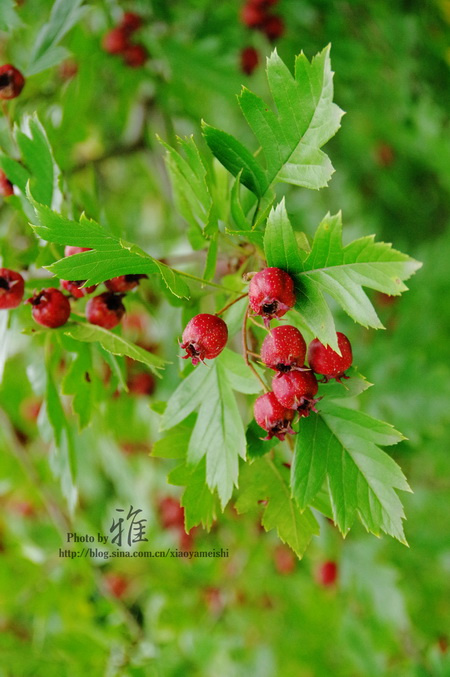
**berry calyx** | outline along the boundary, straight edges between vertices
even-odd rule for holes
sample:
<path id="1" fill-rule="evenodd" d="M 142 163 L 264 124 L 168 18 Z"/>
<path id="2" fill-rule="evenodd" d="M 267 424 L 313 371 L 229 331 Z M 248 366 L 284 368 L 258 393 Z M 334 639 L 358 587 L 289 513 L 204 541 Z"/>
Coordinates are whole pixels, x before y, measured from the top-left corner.
<path id="1" fill-rule="evenodd" d="M 240 57 L 240 65 L 242 72 L 247 75 L 251 75 L 257 67 L 259 63 L 259 53 L 255 48 L 251 46 L 247 46 L 241 50 Z"/>
<path id="2" fill-rule="evenodd" d="M 9 181 L 4 172 L 0 169 L 0 196 L 4 197 L 8 197 L 14 194 L 13 184 Z"/>
<path id="3" fill-rule="evenodd" d="M 289 325 L 285 325 L 273 328 L 263 341 L 261 348 L 261 358 L 263 363 L 270 368 L 280 372 L 288 372 L 294 369 L 302 369 L 305 361 L 307 345 L 301 333 L 296 327 Z"/>
<path id="4" fill-rule="evenodd" d="M 90 299 L 86 306 L 86 317 L 90 323 L 108 329 L 112 329 L 118 325 L 126 311 L 122 302 L 123 294 L 115 294 L 111 292 L 105 292 Z"/>
<path id="5" fill-rule="evenodd" d="M 110 30 L 109 32 L 105 34 L 102 40 L 102 46 L 105 52 L 112 54 L 123 54 L 125 50 L 129 45 L 129 31 L 120 26 Z"/>
<path id="6" fill-rule="evenodd" d="M 74 298 L 78 299 L 93 292 L 97 287 L 97 285 L 86 287 L 81 286 L 85 283 L 85 280 L 72 281 L 62 280 L 61 283 L 61 287 L 70 294 Z"/>
<path id="7" fill-rule="evenodd" d="M 126 65 L 132 68 L 138 68 L 144 65 L 150 55 L 144 45 L 138 44 L 129 44 L 123 52 L 123 58 Z"/>
<path id="8" fill-rule="evenodd" d="M 143 21 L 141 16 L 133 12 L 125 12 L 123 16 L 120 24 L 120 28 L 121 28 L 129 34 L 131 34 L 138 30 L 143 25 Z"/>
<path id="9" fill-rule="evenodd" d="M 21 304 L 24 293 L 24 281 L 21 275 L 14 271 L 4 268 L 0 268 L 0 309 L 13 309 Z"/>
<path id="10" fill-rule="evenodd" d="M 36 291 L 32 297 L 25 302 L 32 304 L 32 314 L 33 318 L 37 323 L 50 328 L 56 328 L 65 324 L 69 318 L 71 310 L 68 298 L 59 290 L 55 288 L 48 288 L 40 291 Z"/>
<path id="11" fill-rule="evenodd" d="M 295 415 L 295 411 L 285 407 L 281 404 L 273 392 L 269 392 L 257 398 L 254 405 L 254 416 L 258 425 L 265 430 L 268 434 L 264 439 L 269 440 L 276 437 L 283 442 L 286 434 L 296 434 L 291 425 L 292 421 Z"/>
<path id="12" fill-rule="evenodd" d="M 352 348 L 349 340 L 342 332 L 337 332 L 337 341 L 341 356 L 330 347 L 326 347 L 316 338 L 309 344 L 308 351 L 308 363 L 313 371 L 324 376 L 324 382 L 334 378 L 339 382 L 343 378 L 350 378 L 344 373 L 352 365 Z"/>
<path id="13" fill-rule="evenodd" d="M 25 84 L 25 79 L 20 71 L 10 64 L 7 64 L 0 67 L 0 99 L 7 100 L 15 98 L 20 94 Z"/>
<path id="14" fill-rule="evenodd" d="M 219 316 L 208 314 L 199 314 L 190 320 L 183 331 L 181 348 L 186 351 L 186 355 L 182 355 L 183 359 L 192 359 L 192 364 L 195 365 L 207 359 L 212 359 L 218 356 L 224 348 L 228 339 L 228 329 L 226 324 Z"/>
<path id="15" fill-rule="evenodd" d="M 147 278 L 147 275 L 143 274 L 132 274 L 130 275 L 124 275 L 105 281 L 105 286 L 111 291 L 117 293 L 124 293 L 129 291 L 137 287 L 141 279 Z"/>
<path id="16" fill-rule="evenodd" d="M 77 254 L 88 251 L 91 251 L 91 248 L 80 247 L 76 246 L 66 246 L 64 251 L 64 255 L 65 257 Z"/>
<path id="17" fill-rule="evenodd" d="M 273 42 L 282 37 L 285 31 L 285 25 L 283 21 L 279 16 L 273 15 L 268 15 L 265 19 L 262 29 L 268 39 Z"/>
<path id="18" fill-rule="evenodd" d="M 279 373 L 273 379 L 272 384 L 272 388 L 275 395 L 280 404 L 288 409 L 293 409 L 297 411 L 300 416 L 309 416 L 311 410 L 316 411 L 315 406 L 318 400 L 314 398 L 318 391 L 318 382 L 313 372 L 309 370 L 303 371 L 292 371 L 285 373 Z"/>
<path id="19" fill-rule="evenodd" d="M 265 325 L 268 326 L 271 319 L 277 317 L 281 317 L 294 306 L 295 302 L 294 283 L 293 279 L 284 271 L 278 268 L 272 267 L 268 267 L 254 275 L 250 281 L 249 290 L 249 302 L 251 307 L 255 314 L 263 317 Z"/>

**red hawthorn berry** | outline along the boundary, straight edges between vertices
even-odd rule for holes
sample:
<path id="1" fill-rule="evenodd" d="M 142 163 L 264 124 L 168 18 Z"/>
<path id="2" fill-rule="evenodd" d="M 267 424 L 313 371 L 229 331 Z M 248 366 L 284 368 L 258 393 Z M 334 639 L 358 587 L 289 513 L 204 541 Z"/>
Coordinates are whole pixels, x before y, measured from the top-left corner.
<path id="1" fill-rule="evenodd" d="M 295 434 L 291 426 L 295 413 L 292 409 L 284 407 L 278 400 L 273 392 L 269 392 L 257 398 L 254 405 L 254 416 L 258 425 L 265 430 L 269 434 L 263 439 L 268 440 L 275 436 L 282 442 L 285 438 L 285 434 Z"/>
<path id="2" fill-rule="evenodd" d="M 178 544 L 179 549 L 185 551 L 189 551 L 193 550 L 195 543 L 194 534 L 196 529 L 191 529 L 187 534 L 183 527 L 179 529 Z"/>
<path id="3" fill-rule="evenodd" d="M 297 411 L 300 416 L 308 416 L 311 410 L 316 411 L 315 407 L 316 401 L 315 396 L 318 391 L 318 382 L 313 372 L 309 370 L 299 371 L 296 370 L 285 373 L 279 373 L 273 378 L 272 385 L 273 391 L 280 404 L 288 409 L 293 409 Z"/>
<path id="4" fill-rule="evenodd" d="M 308 361 L 310 366 L 313 371 L 324 376 L 324 383 L 333 378 L 340 382 L 340 378 L 348 378 L 344 372 L 352 365 L 352 349 L 349 339 L 343 334 L 337 331 L 337 338 L 338 346 L 341 352 L 341 357 L 330 346 L 326 347 L 316 338 L 309 344 L 308 351 Z"/>
<path id="5" fill-rule="evenodd" d="M 241 50 L 240 57 L 240 65 L 242 72 L 248 75 L 251 75 L 257 67 L 259 63 L 259 54 L 257 50 L 252 46 L 247 46 Z"/>
<path id="6" fill-rule="evenodd" d="M 143 26 L 143 21 L 141 16 L 133 12 L 125 12 L 120 23 L 120 27 L 129 34 L 133 33 Z"/>
<path id="7" fill-rule="evenodd" d="M 205 588 L 203 592 L 203 596 L 204 600 L 209 612 L 214 615 L 219 615 L 222 611 L 225 605 L 225 602 L 221 590 L 217 587 L 210 586 Z"/>
<path id="8" fill-rule="evenodd" d="M 182 359 L 192 359 L 192 364 L 196 365 L 206 359 L 212 359 L 218 356 L 224 348 L 228 339 L 228 329 L 226 324 L 219 316 L 208 314 L 199 314 L 190 320 L 183 331 L 181 348 L 187 352 Z"/>
<path id="9" fill-rule="evenodd" d="M 13 66 L 9 64 L 7 64 L 0 67 L 0 99 L 7 100 L 15 98 L 20 94 L 25 84 L 25 80 L 21 72 Z"/>
<path id="10" fill-rule="evenodd" d="M 0 309 L 10 309 L 15 308 L 21 304 L 24 293 L 24 281 L 21 275 L 14 271 L 4 268 L 0 268 Z"/>
<path id="11" fill-rule="evenodd" d="M 395 154 L 393 148 L 389 144 L 385 143 L 380 143 L 376 149 L 376 156 L 377 162 L 381 167 L 385 168 L 390 167 L 394 163 L 395 159 Z"/>
<path id="12" fill-rule="evenodd" d="M 140 372 L 129 375 L 127 382 L 127 385 L 130 393 L 136 395 L 150 395 L 154 392 L 156 385 L 154 377 L 148 372 Z"/>
<path id="13" fill-rule="evenodd" d="M 253 3 L 246 3 L 242 8 L 240 14 L 241 21 L 246 27 L 251 28 L 258 28 L 263 26 L 266 16 L 264 7 L 262 7 Z"/>
<path id="14" fill-rule="evenodd" d="M 97 285 L 86 287 L 82 287 L 86 280 L 73 281 L 61 280 L 61 287 L 70 294 L 74 298 L 78 299 L 93 292 L 97 287 Z"/>
<path id="15" fill-rule="evenodd" d="M 132 274 L 130 275 L 124 275 L 105 281 L 105 286 L 111 291 L 117 293 L 124 293 L 129 291 L 137 287 L 141 279 L 147 278 L 147 275 L 143 274 Z"/>
<path id="16" fill-rule="evenodd" d="M 68 81 L 77 75 L 78 71 L 78 65 L 76 61 L 72 59 L 68 59 L 62 63 L 59 68 L 58 71 L 60 78 L 64 81 Z"/>
<path id="17" fill-rule="evenodd" d="M 249 302 L 251 307 L 255 314 L 263 317 L 267 327 L 271 319 L 276 317 L 280 318 L 290 309 L 295 305 L 294 281 L 286 272 L 278 268 L 272 267 L 268 267 L 254 275 L 249 284 Z"/>
<path id="18" fill-rule="evenodd" d="M 129 44 L 122 53 L 124 61 L 126 65 L 132 68 L 138 68 L 143 66 L 147 60 L 149 56 L 149 54 L 145 46 L 141 44 Z"/>
<path id="19" fill-rule="evenodd" d="M 32 314 L 33 318 L 37 323 L 50 328 L 56 328 L 65 324 L 69 318 L 71 310 L 68 298 L 59 290 L 55 288 L 49 288 L 39 291 L 35 291 L 32 297 L 25 302 L 32 304 Z"/>
<path id="20" fill-rule="evenodd" d="M 166 529 L 175 528 L 184 530 L 184 509 L 175 498 L 168 496 L 159 501 L 158 510 L 160 521 L 163 528 Z"/>
<path id="21" fill-rule="evenodd" d="M 250 5 L 262 8 L 263 9 L 267 9 L 277 4 L 279 0 L 247 0 L 247 4 Z"/>
<path id="22" fill-rule="evenodd" d="M 0 196 L 4 197 L 8 197 L 14 194 L 13 184 L 9 181 L 4 172 L 0 169 Z"/>
<path id="23" fill-rule="evenodd" d="M 120 26 L 112 29 L 103 36 L 102 45 L 104 51 L 110 54 L 123 54 L 129 45 L 129 33 Z"/>
<path id="24" fill-rule="evenodd" d="M 104 581 L 109 592 L 114 598 L 120 599 L 124 596 L 128 588 L 129 583 L 127 579 L 121 575 L 110 572 L 105 575 Z"/>
<path id="25" fill-rule="evenodd" d="M 292 574 L 295 570 L 297 563 L 297 558 L 291 549 L 287 546 L 283 544 L 279 544 L 276 548 L 274 552 L 274 562 L 277 572 L 283 575 L 287 575 Z"/>
<path id="26" fill-rule="evenodd" d="M 90 299 L 86 306 L 86 316 L 89 322 L 107 329 L 112 329 L 118 325 L 126 311 L 122 302 L 123 294 L 115 294 L 111 292 L 105 292 Z"/>
<path id="27" fill-rule="evenodd" d="M 279 16 L 273 15 L 268 15 L 265 19 L 262 29 L 268 39 L 272 42 L 277 40 L 282 37 L 285 31 L 285 25 L 283 20 Z"/>
<path id="28" fill-rule="evenodd" d="M 296 327 L 289 325 L 283 325 L 272 329 L 265 338 L 261 347 L 261 359 L 264 364 L 272 369 L 282 372 L 286 372 L 303 367 L 305 360 L 307 347 L 304 339 L 301 333 Z"/>
<path id="29" fill-rule="evenodd" d="M 76 246 L 66 246 L 64 252 L 64 256 L 66 257 L 84 252 L 89 251 L 91 251 L 91 248 L 80 247 Z"/>
<path id="30" fill-rule="evenodd" d="M 325 587 L 331 587 L 336 583 L 338 575 L 338 567 L 335 561 L 327 561 L 320 565 L 317 571 L 317 580 L 319 584 Z"/>

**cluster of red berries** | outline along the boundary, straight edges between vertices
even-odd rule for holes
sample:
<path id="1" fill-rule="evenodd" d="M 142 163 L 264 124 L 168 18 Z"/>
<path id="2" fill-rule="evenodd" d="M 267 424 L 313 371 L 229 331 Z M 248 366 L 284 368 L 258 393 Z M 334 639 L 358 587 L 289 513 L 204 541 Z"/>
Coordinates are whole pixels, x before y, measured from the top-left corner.
<path id="1" fill-rule="evenodd" d="M 142 25 L 142 17 L 132 12 L 125 12 L 119 25 L 115 27 L 105 34 L 102 41 L 103 48 L 108 54 L 120 55 L 123 59 L 125 64 L 133 68 L 138 68 L 144 65 L 148 58 L 148 52 L 145 46 L 140 43 L 132 42 L 131 39 L 134 34 Z"/>
<path id="2" fill-rule="evenodd" d="M 126 312 L 122 300 L 126 293 L 138 286 L 140 279 L 148 277 L 139 273 L 138 275 L 123 275 L 106 281 L 105 285 L 108 290 L 90 299 L 86 306 L 86 316 L 89 322 L 107 329 L 112 329 L 118 325 Z M 69 298 L 58 289 L 50 287 L 35 292 L 26 302 L 32 305 L 32 317 L 38 323 L 49 328 L 56 328 L 62 326 L 68 321 L 71 310 Z M 24 281 L 21 274 L 3 267 L 0 271 L 0 309 L 10 309 L 18 307 L 23 300 L 24 290 Z M 62 281 L 61 285 L 75 300 L 93 292 L 97 286 L 83 287 L 84 280 L 78 281 Z M 89 248 L 66 246 L 65 257 L 90 250 Z"/>
<path id="3" fill-rule="evenodd" d="M 295 416 L 304 417 L 316 410 L 318 387 L 317 374 L 322 375 L 324 381 L 346 378 L 345 371 L 352 365 L 352 349 L 348 339 L 343 333 L 337 332 L 337 342 L 341 355 L 325 346 L 316 338 L 307 346 L 301 333 L 295 326 L 283 325 L 270 330 L 262 344 L 260 357 L 263 364 L 276 372 L 272 382 L 272 390 L 259 397 L 254 404 L 255 421 L 268 433 L 266 439 L 277 438 L 283 441 L 287 433 L 293 434 L 292 423 Z M 294 280 L 280 268 L 269 267 L 253 275 L 249 287 L 249 305 L 254 314 L 263 317 L 265 326 L 269 328 L 271 319 L 283 317 L 295 304 Z M 194 366 L 203 360 L 217 357 L 227 344 L 228 330 L 224 321 L 216 315 L 200 314 L 191 319 L 183 333 L 181 346 L 186 352 L 182 359 L 191 359 Z M 309 366 L 305 365 L 306 358 Z"/>
<path id="4" fill-rule="evenodd" d="M 0 172 L 0 197 L 8 197 L 14 194 L 13 184 L 9 180 L 5 174 L 1 169 Z"/>
<path id="5" fill-rule="evenodd" d="M 263 32 L 272 43 L 284 35 L 285 27 L 283 20 L 277 15 L 271 13 L 271 9 L 279 0 L 246 0 L 240 14 L 242 23 L 247 27 L 253 30 L 257 30 Z M 252 46 L 248 46 L 242 49 L 240 58 L 241 64 L 241 70 L 250 76 L 259 64 L 259 52 Z"/>
<path id="6" fill-rule="evenodd" d="M 10 64 L 7 64 L 0 67 L 0 99 L 5 100 L 9 100 L 19 96 L 25 84 L 25 79 L 20 71 Z"/>

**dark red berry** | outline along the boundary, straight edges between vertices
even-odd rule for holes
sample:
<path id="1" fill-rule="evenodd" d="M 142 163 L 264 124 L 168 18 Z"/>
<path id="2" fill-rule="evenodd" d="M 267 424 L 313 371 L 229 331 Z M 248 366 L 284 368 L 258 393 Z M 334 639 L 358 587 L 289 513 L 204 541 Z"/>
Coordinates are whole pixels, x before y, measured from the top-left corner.
<path id="1" fill-rule="evenodd" d="M 262 27 L 262 30 L 270 41 L 273 42 L 282 37 L 285 31 L 285 25 L 283 20 L 279 16 L 271 15 L 267 16 Z"/>
<path id="2" fill-rule="evenodd" d="M 341 356 L 330 347 L 326 347 L 316 338 L 309 344 L 308 351 L 308 359 L 309 365 L 313 371 L 324 376 L 324 382 L 334 378 L 338 381 L 342 378 L 348 378 L 344 372 L 352 365 L 352 349 L 349 339 L 343 334 L 337 331 L 337 341 Z"/>
<path id="3" fill-rule="evenodd" d="M 161 524 L 164 529 L 175 528 L 184 530 L 184 509 L 175 498 L 168 496 L 160 500 L 158 507 L 159 516 Z"/>
<path id="4" fill-rule="evenodd" d="M 138 68 L 144 65 L 147 60 L 149 56 L 147 49 L 143 45 L 139 44 L 130 44 L 125 49 L 122 54 L 126 65 L 132 68 Z"/>
<path id="5" fill-rule="evenodd" d="M 139 29 L 143 25 L 143 21 L 141 16 L 133 12 L 125 12 L 120 23 L 120 27 L 129 34 L 133 33 Z"/>
<path id="6" fill-rule="evenodd" d="M 266 17 L 264 8 L 254 4 L 245 4 L 241 10 L 240 17 L 243 24 L 249 28 L 256 28 L 261 27 L 264 23 Z"/>
<path id="7" fill-rule="evenodd" d="M 278 268 L 272 267 L 268 267 L 254 275 L 250 282 L 249 289 L 249 299 L 250 305 L 254 313 L 263 317 L 267 327 L 270 320 L 276 317 L 281 317 L 295 304 L 294 281 L 286 272 Z"/>
<path id="8" fill-rule="evenodd" d="M 86 282 L 84 280 L 76 281 L 71 281 L 61 280 L 61 287 L 70 294 L 74 298 L 78 299 L 93 292 L 97 287 L 97 285 L 86 287 L 81 286 Z"/>
<path id="9" fill-rule="evenodd" d="M 307 345 L 301 333 L 296 327 L 289 325 L 284 325 L 273 328 L 265 338 L 261 347 L 261 359 L 265 365 L 275 370 L 282 372 L 288 372 L 294 369 L 302 368 L 305 361 Z"/>
<path id="10" fill-rule="evenodd" d="M 292 421 L 295 415 L 295 411 L 285 407 L 280 403 L 273 392 L 269 392 L 257 398 L 254 405 L 254 416 L 258 425 L 269 433 L 265 439 L 269 440 L 274 436 L 283 442 L 286 434 L 295 434 L 291 426 Z"/>
<path id="11" fill-rule="evenodd" d="M 13 184 L 9 181 L 4 172 L 0 169 L 0 196 L 4 197 L 8 197 L 14 194 Z"/>
<path id="12" fill-rule="evenodd" d="M 127 385 L 130 393 L 136 395 L 151 395 L 154 391 L 156 386 L 154 377 L 148 372 L 137 372 L 139 373 L 134 373 L 129 376 L 127 381 Z"/>
<path id="13" fill-rule="evenodd" d="M 259 7 L 266 10 L 275 5 L 278 3 L 278 0 L 247 0 L 247 5 L 253 5 L 251 6 Z"/>
<path id="14" fill-rule="evenodd" d="M 0 99 L 7 100 L 15 98 L 20 94 L 25 84 L 25 80 L 21 72 L 13 66 L 9 64 L 7 64 L 0 67 Z"/>
<path id="15" fill-rule="evenodd" d="M 91 248 L 80 247 L 76 246 L 66 246 L 64 252 L 65 257 L 69 256 L 88 251 L 91 251 Z"/>
<path id="16" fill-rule="evenodd" d="M 207 314 L 199 314 L 189 321 L 183 333 L 182 338 L 181 348 L 187 351 L 182 359 L 192 359 L 192 364 L 196 365 L 205 359 L 212 359 L 218 356 L 224 348 L 228 339 L 228 330 L 227 326 L 223 320 L 215 315 Z"/>
<path id="17" fill-rule="evenodd" d="M 242 49 L 240 55 L 240 64 L 242 72 L 250 76 L 257 67 L 259 63 L 259 53 L 253 46 L 249 46 Z"/>
<path id="18" fill-rule="evenodd" d="M 317 573 L 317 579 L 320 584 L 325 587 L 329 587 L 334 585 L 336 583 L 338 574 L 338 568 L 336 562 L 332 561 L 326 561 L 318 568 Z"/>
<path id="19" fill-rule="evenodd" d="M 21 275 L 14 271 L 4 268 L 0 268 L 0 309 L 13 309 L 21 304 L 24 293 L 24 281 Z"/>
<path id="20" fill-rule="evenodd" d="M 110 292 L 105 292 L 90 299 L 86 306 L 86 317 L 91 324 L 97 325 L 107 329 L 112 329 L 118 325 L 126 311 L 122 301 L 123 295 Z"/>
<path id="21" fill-rule="evenodd" d="M 110 279 L 105 282 L 105 286 L 111 291 L 117 293 L 125 293 L 133 289 L 138 286 L 141 279 L 147 278 L 147 275 L 143 274 L 134 274 L 130 275 L 124 275 Z"/>
<path id="22" fill-rule="evenodd" d="M 296 410 L 300 416 L 308 416 L 311 409 L 315 411 L 316 395 L 318 391 L 318 382 L 313 372 L 309 370 L 303 371 L 292 371 L 285 373 L 279 373 L 273 379 L 272 384 L 272 388 L 275 395 L 280 404 L 287 408 Z"/>
<path id="23" fill-rule="evenodd" d="M 34 320 L 41 325 L 51 328 L 56 328 L 65 324 L 69 318 L 71 310 L 68 298 L 59 290 L 55 288 L 48 288 L 40 291 L 36 291 L 33 296 L 26 301 L 32 305 L 32 315 Z"/>
<path id="24" fill-rule="evenodd" d="M 112 29 L 107 33 L 104 36 L 102 40 L 102 46 L 105 52 L 112 54 L 123 54 L 125 50 L 129 45 L 129 33 L 121 27 L 117 27 Z"/>

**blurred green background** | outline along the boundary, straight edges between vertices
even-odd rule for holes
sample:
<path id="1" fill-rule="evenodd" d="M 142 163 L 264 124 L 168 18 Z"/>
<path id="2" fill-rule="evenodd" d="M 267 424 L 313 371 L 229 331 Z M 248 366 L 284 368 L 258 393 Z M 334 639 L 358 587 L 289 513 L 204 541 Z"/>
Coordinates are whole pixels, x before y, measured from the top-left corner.
<path id="1" fill-rule="evenodd" d="M 174 362 L 161 384 L 115 397 L 117 378 L 112 373 L 98 396 L 91 426 L 80 434 L 71 419 L 80 503 L 71 517 L 61 468 L 39 409 L 42 398 L 42 357 L 39 341 L 19 333 L 29 323 L 25 311 L 19 310 L 0 349 L 7 358 L 0 388 L 0 677 L 71 675 L 285 677 L 438 677 L 450 675 L 450 515 L 450 457 L 447 431 L 450 421 L 450 301 L 448 293 L 448 263 L 450 259 L 450 144 L 448 115 L 450 99 L 450 1 L 281 0 L 273 10 L 285 20 L 286 32 L 275 46 L 288 65 L 302 49 L 310 58 L 331 41 L 336 101 L 346 112 L 340 132 L 326 147 L 336 169 L 329 188 L 318 192 L 288 188 L 287 204 L 294 226 L 311 235 L 326 211 L 343 211 L 345 239 L 373 233 L 425 263 L 400 301 L 376 295 L 374 300 L 386 331 L 365 331 L 339 316 L 339 326 L 351 335 L 358 368 L 375 385 L 361 397 L 365 410 L 394 424 L 409 439 L 393 451 L 415 493 L 405 496 L 409 548 L 386 538 L 377 540 L 358 526 L 344 540 L 327 520 L 302 561 L 259 527 L 258 515 L 238 517 L 230 506 L 209 533 L 198 530 L 188 538 L 180 534 L 178 513 L 167 497 L 180 498 L 178 488 L 166 484 L 171 461 L 148 456 L 158 433 L 158 415 L 148 406 L 166 398 L 180 379 L 176 339 L 183 325 L 180 309 L 165 293 L 144 286 L 140 296 L 129 303 L 126 333 Z M 267 92 L 262 65 L 249 78 L 239 70 L 240 49 L 253 44 L 265 58 L 273 47 L 262 34 L 246 29 L 239 20 L 241 3 L 203 0 L 100 1 L 85 3 L 85 11 L 63 42 L 71 57 L 28 79 L 23 95 L 9 107 L 13 119 L 37 110 L 54 150 L 76 213 L 82 209 L 120 235 L 174 261 L 191 255 L 185 225 L 174 210 L 157 134 L 172 143 L 175 134 L 194 133 L 199 141 L 201 118 L 244 139 L 249 133 L 234 98 L 243 83 L 264 96 Z M 140 507 L 147 521 L 148 550 L 187 547 L 200 549 L 229 548 L 228 559 L 63 559 L 67 531 L 87 534 L 108 533 L 116 508 Z M 0 60 L 28 71 L 32 47 L 54 4 L 49 0 L 23 0 L 12 15 L 13 2 L 6 1 L 3 10 L 12 27 L 0 33 Z M 132 70 L 102 50 L 101 40 L 125 10 L 140 12 L 145 22 L 138 36 L 151 55 L 145 68 Z M 0 207 L 1 254 L 4 266 L 34 269 L 37 243 L 24 215 L 5 200 Z M 219 262 L 221 275 L 235 271 L 237 251 L 224 251 Z M 7 154 L 12 148 L 5 116 L 0 118 L 0 145 Z M 56 253 L 44 246 L 40 251 L 39 266 L 53 260 Z M 324 563 L 336 563 L 336 580 L 324 580 Z"/>

